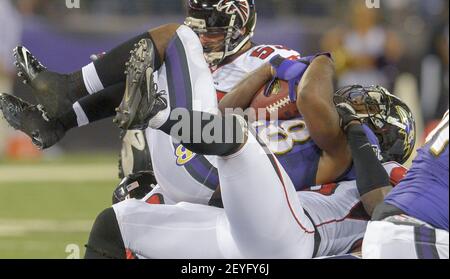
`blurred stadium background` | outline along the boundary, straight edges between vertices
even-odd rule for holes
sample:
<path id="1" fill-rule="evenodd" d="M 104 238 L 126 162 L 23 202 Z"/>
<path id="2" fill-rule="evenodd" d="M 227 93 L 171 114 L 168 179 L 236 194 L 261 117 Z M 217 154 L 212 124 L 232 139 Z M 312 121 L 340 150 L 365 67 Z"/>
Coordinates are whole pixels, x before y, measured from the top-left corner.
<path id="1" fill-rule="evenodd" d="M 419 132 L 418 143 L 422 142 L 425 135 L 448 108 L 449 80 L 449 39 L 448 0 L 380 0 L 380 9 L 367 9 L 365 0 L 256 0 L 259 18 L 254 41 L 258 43 L 281 44 L 310 55 L 321 50 L 334 51 L 340 85 L 356 82 L 367 84 L 381 84 L 403 98 L 414 111 Z M 70 132 L 59 145 L 43 153 L 36 151 L 27 138 L 7 127 L 4 122 L 0 120 L 0 258 L 55 258 L 78 257 L 72 247 L 79 247 L 81 256 L 93 220 L 99 211 L 110 205 L 111 193 L 117 183 L 117 156 L 120 145 L 118 131 L 109 120 Z M 134 34 L 168 22 L 184 22 L 184 0 L 80 0 L 80 9 L 67 9 L 65 0 L 0 0 L 0 92 L 12 93 L 31 101 L 28 89 L 17 80 L 10 50 L 18 44 L 24 44 L 53 71 L 71 72 L 88 63 L 91 54 L 106 51 Z"/>

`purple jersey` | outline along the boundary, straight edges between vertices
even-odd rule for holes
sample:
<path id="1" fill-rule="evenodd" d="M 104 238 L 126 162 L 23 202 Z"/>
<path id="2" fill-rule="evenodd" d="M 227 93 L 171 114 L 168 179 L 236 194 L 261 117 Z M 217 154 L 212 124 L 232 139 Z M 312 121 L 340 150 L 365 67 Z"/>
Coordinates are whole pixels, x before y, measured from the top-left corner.
<path id="1" fill-rule="evenodd" d="M 449 230 L 449 153 L 448 148 L 449 134 L 448 111 L 440 125 L 435 129 L 427 140 L 427 144 L 419 150 L 416 158 L 406 176 L 385 199 L 386 203 L 396 206 L 410 216 L 421 220 L 439 229 Z"/>
<path id="2" fill-rule="evenodd" d="M 254 122 L 259 138 L 265 142 L 270 150 L 274 153 L 293 183 L 297 191 L 303 190 L 309 187 L 316 185 L 316 177 L 318 166 L 322 151 L 312 140 L 303 119 L 301 117 L 291 120 L 282 120 L 274 122 L 264 121 Z M 373 146 L 375 150 L 379 150 L 379 146 L 378 141 L 374 133 L 366 126 L 363 127 L 370 142 Z M 356 180 L 354 168 L 350 168 L 344 175 L 334 182 Z"/>
<path id="3" fill-rule="evenodd" d="M 265 142 L 270 151 L 274 153 L 293 183 L 297 191 L 303 190 L 316 185 L 316 176 L 319 162 L 322 152 L 318 146 L 312 141 L 309 132 L 303 119 L 299 117 L 295 119 L 272 122 L 266 121 L 260 121 L 252 123 L 258 134 L 258 137 Z M 218 171 L 208 160 L 204 155 L 196 155 L 186 150 L 182 145 L 174 144 L 175 155 L 178 166 L 183 166 L 190 175 L 201 184 L 215 191 L 219 185 L 219 176 Z M 378 141 L 374 133 L 366 126 L 364 126 L 368 138 L 379 156 L 379 146 Z M 347 181 L 355 180 L 356 176 L 353 168 L 349 168 L 347 172 L 334 182 Z"/>

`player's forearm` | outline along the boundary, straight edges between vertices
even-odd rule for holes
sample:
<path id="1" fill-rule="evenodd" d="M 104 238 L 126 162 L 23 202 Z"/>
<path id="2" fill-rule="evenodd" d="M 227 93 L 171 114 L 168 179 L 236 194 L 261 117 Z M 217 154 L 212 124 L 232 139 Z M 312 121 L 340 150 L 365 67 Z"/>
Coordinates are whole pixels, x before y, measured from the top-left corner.
<path id="1" fill-rule="evenodd" d="M 335 74 L 333 61 L 328 56 L 319 56 L 313 60 L 311 64 L 305 73 L 301 81 L 297 90 L 298 100 L 296 104 L 308 114 L 311 110 L 308 109 L 308 105 L 313 104 L 318 101 L 323 101 L 331 106 L 333 105 L 334 84 L 334 78 Z"/>
<path id="2" fill-rule="evenodd" d="M 320 56 L 313 60 L 313 61 L 304 75 L 299 85 L 297 93 L 297 106 L 308 126 L 312 138 L 321 149 L 331 153 L 335 148 L 338 137 L 344 138 L 343 134 L 339 126 L 339 117 L 335 108 L 333 100 L 334 88 L 334 80 L 335 74 L 333 61 L 328 56 Z"/>
<path id="3" fill-rule="evenodd" d="M 261 67 L 255 71 L 251 73 L 243 80 L 230 92 L 222 99 L 219 105 L 219 109 L 224 113 L 226 108 L 241 108 L 244 110 L 248 108 L 254 96 L 258 91 L 262 87 L 273 77 L 271 68 L 270 64 L 266 64 Z"/>
<path id="4" fill-rule="evenodd" d="M 371 215 L 374 209 L 379 203 L 383 202 L 385 196 L 392 188 L 390 185 L 389 175 L 388 174 L 378 159 L 363 129 L 362 125 L 358 124 L 352 124 L 347 130 L 347 139 L 352 153 L 353 161 L 356 172 L 357 187 L 364 206 L 368 214 Z"/>

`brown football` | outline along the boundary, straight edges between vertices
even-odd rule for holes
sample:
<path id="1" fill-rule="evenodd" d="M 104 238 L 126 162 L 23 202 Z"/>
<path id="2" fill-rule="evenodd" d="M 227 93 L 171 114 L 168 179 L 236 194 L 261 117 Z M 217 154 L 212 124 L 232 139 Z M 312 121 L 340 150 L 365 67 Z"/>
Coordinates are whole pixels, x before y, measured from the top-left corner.
<path id="1" fill-rule="evenodd" d="M 279 80 L 277 79 L 273 84 L 268 97 L 264 95 L 265 90 L 268 84 L 264 86 L 257 92 L 250 105 L 250 107 L 256 111 L 258 119 L 265 119 L 269 120 L 272 114 L 278 114 L 278 119 L 283 120 L 287 120 L 291 119 L 300 115 L 296 103 L 291 102 L 289 98 L 289 87 L 287 81 Z M 259 112 L 264 113 L 266 116 L 261 116 Z"/>

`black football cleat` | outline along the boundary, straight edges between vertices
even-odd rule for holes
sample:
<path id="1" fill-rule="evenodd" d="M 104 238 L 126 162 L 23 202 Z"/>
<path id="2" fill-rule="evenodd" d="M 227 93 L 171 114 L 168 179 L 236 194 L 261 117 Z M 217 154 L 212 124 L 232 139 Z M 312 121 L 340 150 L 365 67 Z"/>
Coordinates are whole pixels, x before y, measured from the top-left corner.
<path id="1" fill-rule="evenodd" d="M 19 46 L 14 49 L 15 64 L 18 70 L 18 76 L 23 79 L 23 82 L 31 86 L 32 92 L 39 104 L 42 104 L 46 109 L 49 116 L 56 118 L 72 108 L 72 104 L 76 101 L 70 98 L 68 93 L 72 90 L 71 85 L 72 81 L 69 75 L 47 71 L 47 68 L 35 58 L 29 50 L 22 46 Z"/>
<path id="2" fill-rule="evenodd" d="M 47 68 L 40 63 L 26 48 L 22 46 L 17 46 L 13 51 L 14 56 L 16 60 L 15 64 L 18 69 L 18 76 L 22 78 L 24 84 L 29 84 L 42 72 L 47 71 Z"/>
<path id="3" fill-rule="evenodd" d="M 66 132 L 62 124 L 57 120 L 51 119 L 42 105 L 32 105 L 14 96 L 2 93 L 0 96 L 0 109 L 5 119 L 14 129 L 22 131 L 30 137 L 33 143 L 40 149 L 45 149 L 51 147 L 62 139 Z"/>
<path id="4" fill-rule="evenodd" d="M 150 39 L 142 39 L 131 52 L 131 56 L 129 60 L 126 64 L 126 88 L 123 100 L 120 105 L 116 110 L 117 114 L 114 121 L 119 127 L 125 130 L 142 130 L 148 127 L 149 120 L 155 116 L 160 111 L 167 107 L 167 101 L 163 98 L 164 92 L 159 92 L 156 83 L 154 82 L 155 60 L 155 51 L 153 43 Z"/>
<path id="5" fill-rule="evenodd" d="M 152 171 L 153 169 L 150 153 L 147 140 L 144 131 L 140 130 L 122 130 L 120 137 L 122 141 L 122 146 L 119 158 L 119 178 L 122 179 L 132 174 L 144 171 Z"/>

